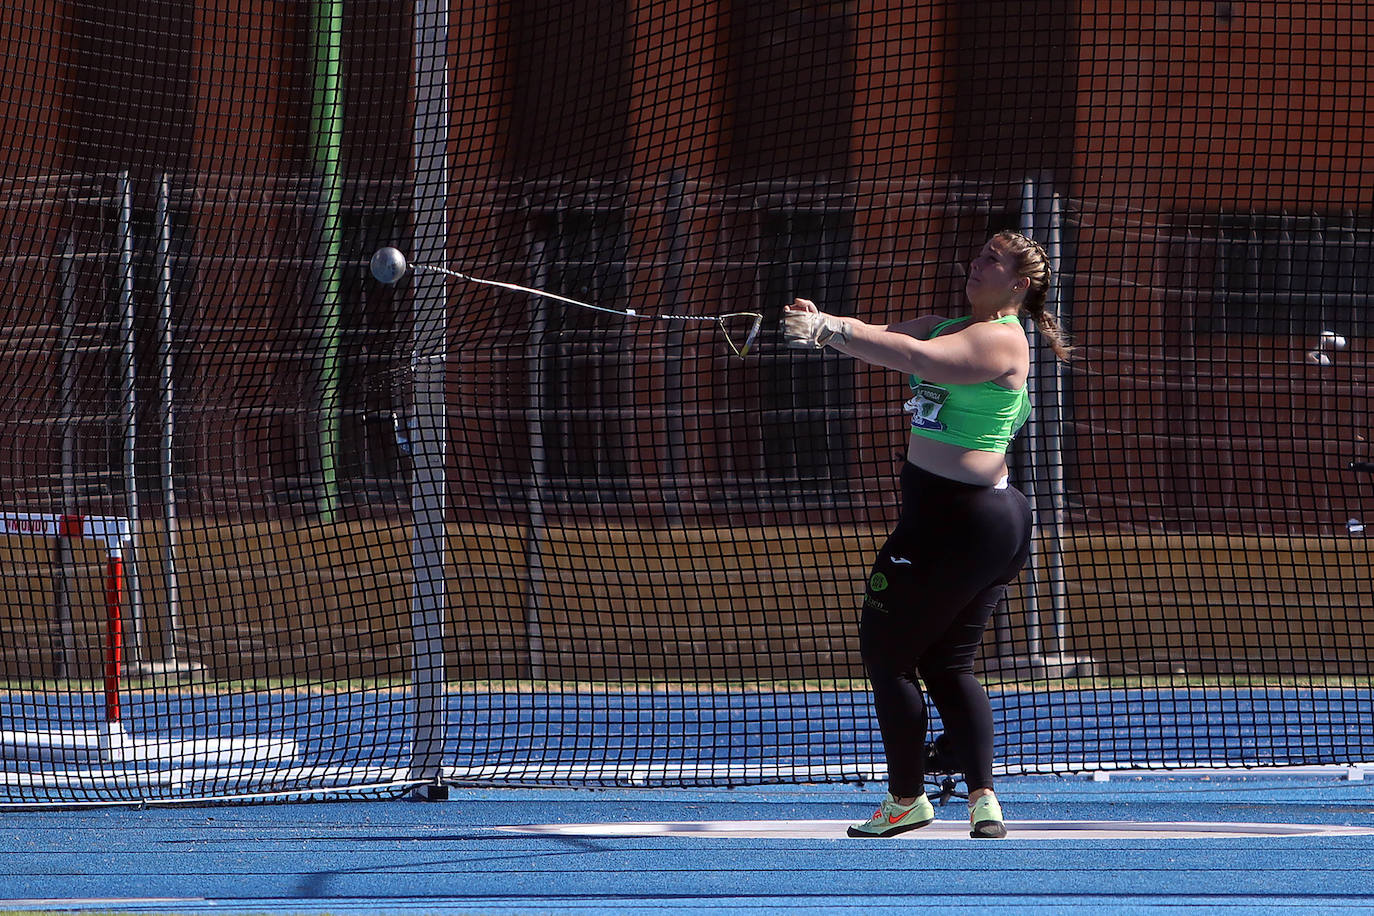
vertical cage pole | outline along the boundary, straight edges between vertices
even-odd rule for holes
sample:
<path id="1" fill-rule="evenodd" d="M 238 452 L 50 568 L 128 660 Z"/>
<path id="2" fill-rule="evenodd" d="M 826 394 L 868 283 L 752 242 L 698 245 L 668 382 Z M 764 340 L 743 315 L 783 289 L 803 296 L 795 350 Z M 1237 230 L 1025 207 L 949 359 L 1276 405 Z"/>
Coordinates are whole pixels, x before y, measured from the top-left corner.
<path id="1" fill-rule="evenodd" d="M 548 397 L 545 347 L 548 325 L 546 309 L 537 297 L 530 297 L 531 329 L 525 358 L 530 369 L 529 419 L 528 424 L 531 457 L 530 478 L 526 488 L 527 497 L 528 529 L 525 540 L 525 561 L 528 581 L 524 609 L 530 680 L 541 681 L 546 677 L 545 658 L 541 616 L 544 600 L 543 533 L 545 529 L 544 507 L 546 486 L 548 479 L 548 451 L 544 433 L 544 420 Z M 548 258 L 543 241 L 535 238 L 527 232 L 526 246 L 533 256 L 533 282 L 538 289 L 549 285 Z M 565 442 L 560 453 L 567 454 Z"/>
<path id="2" fill-rule="evenodd" d="M 136 458 L 137 446 L 136 392 L 137 376 L 135 337 L 135 299 L 132 183 L 128 170 L 117 174 L 118 215 L 117 220 L 119 286 L 118 319 L 120 375 L 120 417 L 122 428 L 122 468 L 126 499 L 126 514 L 136 538 L 140 524 L 139 499 Z M 124 579 L 132 634 L 128 662 L 136 667 L 142 660 L 145 634 L 142 617 L 142 592 L 136 547 L 123 559 Z"/>
<path id="3" fill-rule="evenodd" d="M 1033 518 L 1038 521 L 1042 516 L 1045 462 L 1038 447 L 1041 427 L 1044 423 L 1044 410 L 1039 389 L 1039 372 L 1043 356 L 1033 321 L 1026 319 L 1024 323 L 1031 338 L 1031 365 L 1027 383 L 1032 389 L 1032 410 L 1025 429 L 1027 443 L 1024 449 L 1026 466 L 1025 487 Z M 1042 634 L 1042 590 L 1041 575 L 1044 563 L 1044 527 L 1040 526 L 1028 563 L 1029 574 L 1026 579 L 1025 598 L 1026 640 L 1025 652 L 1031 666 L 1038 666 L 1045 656 Z M 1034 238 L 1038 236 L 1036 222 L 1036 183 L 1028 177 L 1023 183 L 1019 229 L 1022 234 Z M 1015 656 L 1018 646 L 1010 648 Z"/>
<path id="4" fill-rule="evenodd" d="M 414 395 L 411 559 L 414 571 L 411 610 L 412 666 L 412 754 L 409 777 L 428 783 L 421 791 L 431 798 L 443 797 L 442 768 L 445 732 L 445 661 L 443 640 L 447 601 L 446 465 L 448 436 L 446 406 L 448 284 L 444 275 L 431 270 L 412 274 L 413 316 L 412 358 Z M 447 209 L 449 109 L 448 42 L 448 0 L 416 0 L 414 10 L 414 130 L 413 134 L 414 214 L 413 262 L 427 264 L 447 263 Z"/>
<path id="5" fill-rule="evenodd" d="M 76 386 L 77 262 L 74 236 L 68 234 L 59 263 L 59 300 L 60 322 L 59 351 L 59 420 L 61 431 L 60 467 L 62 494 L 60 510 L 63 514 L 77 514 L 76 456 L 77 452 L 76 407 Z M 55 605 L 54 675 L 60 679 L 70 675 L 75 637 L 73 628 L 71 590 L 72 548 L 66 538 L 56 538 L 55 545 L 57 567 Z"/>
<path id="6" fill-rule="evenodd" d="M 1046 450 L 1052 471 L 1050 483 L 1053 556 L 1050 561 L 1050 593 L 1053 615 L 1053 645 L 1051 650 L 1060 666 L 1070 663 L 1067 644 L 1068 588 L 1065 564 L 1066 495 L 1063 435 L 1066 421 L 1064 392 L 1065 384 L 1064 366 L 1046 343 L 1040 348 L 1049 362 L 1046 377 L 1051 415 L 1043 425 L 1042 432 L 1046 439 Z M 1063 280 L 1062 204 L 1060 196 L 1056 193 L 1051 197 L 1046 249 L 1054 279 L 1046 306 L 1062 319 L 1061 311 Z"/>
<path id="7" fill-rule="evenodd" d="M 177 513 L 177 491 L 174 476 L 174 418 L 173 351 L 170 178 L 164 173 L 159 182 L 155 211 L 158 234 L 156 257 L 158 311 L 157 316 L 159 392 L 160 470 L 164 528 L 164 582 L 166 594 L 165 605 L 162 661 L 171 666 L 177 662 L 182 637 L 179 600 L 178 562 L 179 558 L 179 523 Z"/>
<path id="8" fill-rule="evenodd" d="M 1063 416 L 1062 367 L 1049 342 L 1033 331 L 1031 378 L 1034 402 L 1028 431 L 1031 440 L 1026 452 L 1030 466 L 1030 503 L 1040 531 L 1039 544 L 1047 546 L 1032 554 L 1032 574 L 1028 585 L 1027 648 L 1032 666 L 1062 675 L 1068 673 L 1065 666 L 1067 595 L 1063 557 L 1064 502 L 1065 496 L 1062 433 Z M 1044 246 L 1055 281 L 1061 281 L 1062 237 L 1058 195 L 1052 195 L 1048 213 L 1043 205 L 1043 191 L 1032 178 L 1023 183 L 1021 230 Z M 1053 282 L 1045 308 L 1057 311 L 1059 284 Z"/>

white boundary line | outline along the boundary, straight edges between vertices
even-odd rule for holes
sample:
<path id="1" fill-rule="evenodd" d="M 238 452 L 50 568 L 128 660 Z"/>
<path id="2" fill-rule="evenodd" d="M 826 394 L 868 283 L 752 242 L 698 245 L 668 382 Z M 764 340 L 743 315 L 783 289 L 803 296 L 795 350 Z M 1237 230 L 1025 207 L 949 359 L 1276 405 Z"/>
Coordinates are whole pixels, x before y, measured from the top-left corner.
<path id="1" fill-rule="evenodd" d="M 512 762 L 470 767 L 446 767 L 442 773 L 446 781 L 459 783 L 540 782 L 615 782 L 632 785 L 726 781 L 741 783 L 825 781 L 877 782 L 887 779 L 886 765 L 879 761 L 858 761 L 821 765 L 757 764 L 553 764 L 535 761 L 527 763 Z M 1318 776 L 1363 781 L 1367 774 L 1374 777 L 1374 762 L 1325 765 L 1276 765 L 1234 764 L 1139 767 L 1108 761 L 1067 761 L 1063 763 L 995 767 L 996 775 L 1009 778 L 1034 775 L 1077 776 L 1101 783 L 1117 777 L 1166 776 Z"/>
<path id="2" fill-rule="evenodd" d="M 1243 823 L 1105 821 L 1008 821 L 1008 840 L 1191 839 L 1221 839 L 1374 836 L 1374 828 L 1334 825 Z M 491 828 L 504 833 L 545 836 L 644 837 L 718 838 L 725 839 L 848 839 L 846 829 L 853 821 L 827 820 L 797 820 L 793 821 L 715 821 L 522 825 Z M 930 825 L 892 837 L 887 841 L 961 841 L 980 844 L 998 841 L 970 838 L 968 824 L 963 818 L 936 821 Z M 861 838 L 850 842 L 873 843 L 873 839 Z"/>
<path id="3" fill-rule="evenodd" d="M 46 911 L 60 911 L 74 907 L 92 907 L 97 906 L 120 907 L 198 903 L 206 903 L 208 898 L 198 897 L 115 897 L 110 898 L 88 897 L 86 898 L 46 898 L 0 899 L 0 909 L 10 910 L 17 909 L 40 908 Z"/>

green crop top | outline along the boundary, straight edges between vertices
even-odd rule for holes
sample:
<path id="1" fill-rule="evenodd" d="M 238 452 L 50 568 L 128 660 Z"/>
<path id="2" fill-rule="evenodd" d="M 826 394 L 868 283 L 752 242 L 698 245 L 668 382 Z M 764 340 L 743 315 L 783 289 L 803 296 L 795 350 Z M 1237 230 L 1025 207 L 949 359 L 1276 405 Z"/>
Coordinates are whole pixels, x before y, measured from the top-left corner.
<path id="1" fill-rule="evenodd" d="M 991 381 L 975 384 L 932 384 L 912 375 L 909 382 L 914 395 L 904 407 L 912 416 L 911 434 L 973 450 L 1005 453 L 1011 440 L 1028 418 L 1031 408 L 1027 386 L 1013 391 Z M 936 337 L 947 327 L 969 319 L 965 317 L 943 321 L 932 330 L 930 338 Z M 1015 316 L 996 319 L 996 323 L 1020 323 Z"/>

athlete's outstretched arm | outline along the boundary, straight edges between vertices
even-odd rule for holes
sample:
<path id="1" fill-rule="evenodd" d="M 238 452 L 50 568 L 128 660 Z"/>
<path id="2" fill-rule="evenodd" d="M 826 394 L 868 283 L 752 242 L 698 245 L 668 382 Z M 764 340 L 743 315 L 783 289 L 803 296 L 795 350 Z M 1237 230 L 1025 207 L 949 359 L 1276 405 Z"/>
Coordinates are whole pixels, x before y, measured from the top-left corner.
<path id="1" fill-rule="evenodd" d="M 827 315 L 808 300 L 798 299 L 785 309 L 783 334 L 789 346 L 808 348 L 830 347 L 867 363 L 916 375 L 932 383 L 971 384 L 999 379 L 1010 373 L 1017 363 L 1018 350 L 1025 347 L 1024 335 L 1013 326 L 984 323 L 976 324 L 958 334 L 923 341 L 903 331 L 916 322 L 904 322 L 898 325 L 870 325 L 857 319 Z"/>

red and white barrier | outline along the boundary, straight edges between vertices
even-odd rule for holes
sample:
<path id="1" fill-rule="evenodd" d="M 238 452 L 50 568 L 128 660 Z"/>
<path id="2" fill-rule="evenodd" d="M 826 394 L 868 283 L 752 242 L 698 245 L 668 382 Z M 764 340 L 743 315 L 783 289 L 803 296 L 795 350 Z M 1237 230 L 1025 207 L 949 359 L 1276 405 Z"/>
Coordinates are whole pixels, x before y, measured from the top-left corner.
<path id="1" fill-rule="evenodd" d="M 156 765 L 223 765 L 292 761 L 298 756 L 297 742 L 287 739 L 259 738 L 140 739 L 132 737 L 123 726 L 120 697 L 123 657 L 124 552 L 132 545 L 133 529 L 129 519 L 109 516 L 86 516 L 0 511 L 0 536 L 76 538 L 102 542 L 106 551 L 104 595 L 103 721 L 98 728 L 77 730 L 0 731 L 0 757 L 35 762 L 63 762 Z"/>

